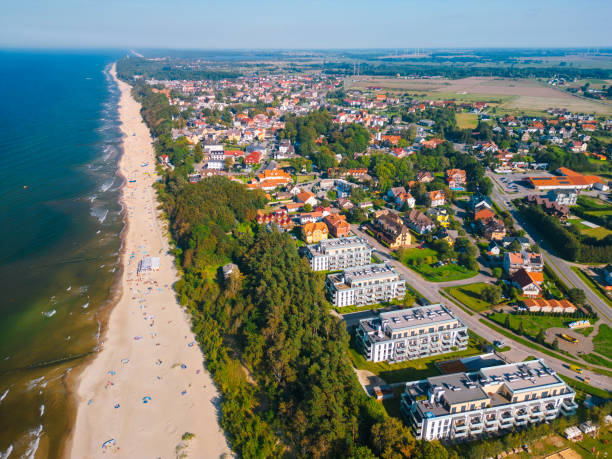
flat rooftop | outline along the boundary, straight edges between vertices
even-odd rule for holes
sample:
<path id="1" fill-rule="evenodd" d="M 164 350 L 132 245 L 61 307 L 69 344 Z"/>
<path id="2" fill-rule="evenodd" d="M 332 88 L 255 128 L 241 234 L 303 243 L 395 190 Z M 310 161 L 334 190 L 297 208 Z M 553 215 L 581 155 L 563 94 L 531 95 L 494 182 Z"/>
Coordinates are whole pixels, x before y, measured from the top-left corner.
<path id="1" fill-rule="evenodd" d="M 489 397 L 478 382 L 476 378 L 472 379 L 467 373 L 462 372 L 449 375 L 444 375 L 427 378 L 427 380 L 433 390 L 439 388 L 444 391 L 443 396 L 446 401 L 451 405 L 459 403 L 473 402 L 481 400 L 488 401 Z"/>
<path id="2" fill-rule="evenodd" d="M 344 275 L 347 282 L 353 282 L 363 280 L 369 280 L 386 279 L 392 276 L 399 276 L 399 274 L 390 266 L 384 263 L 379 264 L 372 264 L 356 267 L 348 268 L 344 270 Z"/>
<path id="3" fill-rule="evenodd" d="M 379 321 L 388 321 L 388 326 L 393 330 L 401 330 L 425 326 L 423 325 L 435 324 L 458 319 L 453 315 L 441 304 L 430 305 L 394 311 L 384 312 L 379 315 Z"/>
<path id="4" fill-rule="evenodd" d="M 350 236 L 352 237 L 347 237 L 324 240 L 316 244 L 308 245 L 308 249 L 313 253 L 324 253 L 331 249 L 354 248 L 369 247 L 367 243 L 361 238 L 356 236 Z"/>
<path id="5" fill-rule="evenodd" d="M 556 372 L 548 367 L 540 360 L 533 360 L 492 367 L 484 368 L 479 371 L 483 385 L 504 383 L 512 392 L 536 388 L 544 386 L 560 384 L 565 384 L 556 373 Z"/>

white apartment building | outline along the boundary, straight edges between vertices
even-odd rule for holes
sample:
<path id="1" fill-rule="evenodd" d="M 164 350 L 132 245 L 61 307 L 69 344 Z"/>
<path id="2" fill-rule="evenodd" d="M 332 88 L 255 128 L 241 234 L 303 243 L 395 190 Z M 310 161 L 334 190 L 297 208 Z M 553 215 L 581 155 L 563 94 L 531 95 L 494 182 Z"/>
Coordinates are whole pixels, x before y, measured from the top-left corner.
<path id="1" fill-rule="evenodd" d="M 332 270 L 338 270 L 355 267 L 363 266 L 371 263 L 371 257 L 372 249 L 366 241 L 359 237 L 354 236 L 326 240 L 307 246 L 306 255 L 313 271 Z"/>
<path id="2" fill-rule="evenodd" d="M 356 332 L 357 343 L 367 360 L 375 362 L 386 361 L 392 363 L 466 349 L 468 342 L 468 331 L 466 325 L 441 304 L 433 304 L 425 306 L 380 313 L 375 317 L 361 320 Z"/>
<path id="3" fill-rule="evenodd" d="M 208 169 L 222 170 L 224 167 L 224 146 L 221 144 L 206 144 L 202 146 L 203 150 L 203 153 L 208 157 L 207 164 Z"/>
<path id="4" fill-rule="evenodd" d="M 559 376 L 540 359 L 484 368 L 476 372 L 470 373 L 461 372 L 428 378 L 424 380 L 407 383 L 405 392 L 402 396 L 401 411 L 411 425 L 416 438 L 425 440 L 446 439 L 458 440 L 477 437 L 499 431 L 508 431 L 533 423 L 553 420 L 561 414 L 568 415 L 573 414 L 578 406 L 574 401 L 575 393 Z"/>
<path id="5" fill-rule="evenodd" d="M 326 283 L 332 304 L 337 307 L 354 305 L 361 306 L 389 301 L 396 299 L 402 299 L 405 295 L 405 281 L 391 266 L 384 264 L 369 264 L 364 266 L 345 269 L 342 273 L 328 275 Z"/>

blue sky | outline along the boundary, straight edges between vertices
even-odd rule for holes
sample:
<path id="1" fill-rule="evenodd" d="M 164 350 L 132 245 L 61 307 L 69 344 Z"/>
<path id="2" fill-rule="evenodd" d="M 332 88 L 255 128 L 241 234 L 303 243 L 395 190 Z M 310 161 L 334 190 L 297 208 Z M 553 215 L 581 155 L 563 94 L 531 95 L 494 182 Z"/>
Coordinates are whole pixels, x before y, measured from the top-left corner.
<path id="1" fill-rule="evenodd" d="M 302 0 L 230 0 L 5 0 L 0 15 L 0 47 L 43 47 L 78 48 L 82 47 L 153 48 L 386 48 L 442 47 L 602 47 L 612 45 L 610 22 L 612 15 L 612 0 L 479 0 Z"/>

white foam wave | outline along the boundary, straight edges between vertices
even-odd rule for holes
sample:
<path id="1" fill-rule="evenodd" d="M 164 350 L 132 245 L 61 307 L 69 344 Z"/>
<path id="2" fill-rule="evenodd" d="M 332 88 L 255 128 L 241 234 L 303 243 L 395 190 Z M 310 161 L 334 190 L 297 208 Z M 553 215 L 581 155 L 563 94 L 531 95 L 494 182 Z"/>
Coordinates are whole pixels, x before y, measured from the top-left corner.
<path id="1" fill-rule="evenodd" d="M 71 284 L 70 287 L 69 285 L 66 289 L 66 291 L 70 291 L 72 288 Z"/>
<path id="2" fill-rule="evenodd" d="M 37 450 L 39 445 L 41 434 L 42 434 L 43 426 L 39 424 L 38 428 L 30 430 L 28 433 L 32 440 L 28 446 L 26 451 L 22 457 L 29 459 L 34 459 Z"/>
<path id="3" fill-rule="evenodd" d="M 13 446 L 11 443 L 5 452 L 0 451 L 0 459 L 8 459 L 13 450 Z"/>
<path id="4" fill-rule="evenodd" d="M 52 310 L 44 312 L 42 312 L 43 315 L 48 318 L 51 317 L 56 314 L 57 311 L 54 309 L 52 309 Z"/>
<path id="5" fill-rule="evenodd" d="M 28 391 L 32 389 L 38 385 L 38 384 L 44 380 L 44 376 L 42 376 L 42 377 L 31 380 L 28 384 L 28 386 L 26 390 Z"/>
<path id="6" fill-rule="evenodd" d="M 40 416 L 42 417 L 44 415 L 45 409 L 45 405 L 43 404 L 42 403 L 39 409 L 40 411 Z"/>
<path id="7" fill-rule="evenodd" d="M 6 389 L 4 393 L 0 396 L 0 403 L 5 399 L 8 394 L 10 389 Z"/>
<path id="8" fill-rule="evenodd" d="M 89 302 L 86 303 L 81 306 L 83 309 L 87 309 L 89 305 Z"/>
<path id="9" fill-rule="evenodd" d="M 94 217 L 97 218 L 100 223 L 103 223 L 106 218 L 108 213 L 108 209 L 92 207 L 90 214 Z"/>
<path id="10" fill-rule="evenodd" d="M 105 192 L 109 190 L 112 186 L 114 182 L 114 176 L 112 179 L 108 180 L 107 180 L 101 185 L 100 190 L 101 192 Z"/>

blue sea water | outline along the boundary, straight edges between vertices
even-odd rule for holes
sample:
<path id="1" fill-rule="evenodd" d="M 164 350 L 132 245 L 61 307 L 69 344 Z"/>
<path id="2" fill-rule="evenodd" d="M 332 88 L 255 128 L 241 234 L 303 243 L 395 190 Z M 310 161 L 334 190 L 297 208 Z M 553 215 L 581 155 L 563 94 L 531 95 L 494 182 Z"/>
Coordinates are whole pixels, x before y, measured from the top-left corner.
<path id="1" fill-rule="evenodd" d="M 117 108 L 119 93 L 108 72 L 110 65 L 123 53 L 115 51 L 85 54 L 77 52 L 0 51 L 0 225 L 2 229 L 0 243 L 0 458 L 9 452 L 16 457 L 57 457 L 72 421 L 69 393 L 71 370 L 79 366 L 98 344 L 101 320 L 100 314 L 113 296 L 123 223 L 118 197 L 121 180 L 116 174 L 121 145 Z"/>

